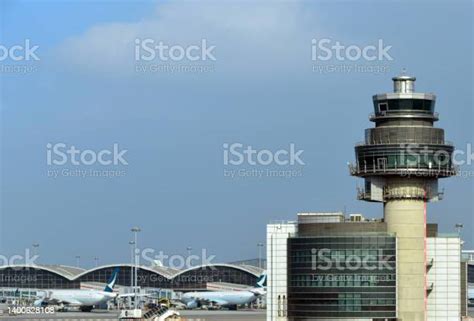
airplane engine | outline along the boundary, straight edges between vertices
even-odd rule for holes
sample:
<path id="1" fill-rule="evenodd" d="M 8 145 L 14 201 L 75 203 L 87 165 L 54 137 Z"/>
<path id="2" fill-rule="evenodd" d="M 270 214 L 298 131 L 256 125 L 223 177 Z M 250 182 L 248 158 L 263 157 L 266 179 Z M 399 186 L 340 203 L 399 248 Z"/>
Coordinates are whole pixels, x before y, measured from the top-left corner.
<path id="1" fill-rule="evenodd" d="M 38 299 L 34 301 L 34 306 L 37 307 L 42 307 L 46 305 L 46 303 L 42 300 L 44 299 Z"/>
<path id="2" fill-rule="evenodd" d="M 189 309 L 194 309 L 199 307 L 199 305 L 197 301 L 191 301 L 187 303 L 186 306 Z"/>

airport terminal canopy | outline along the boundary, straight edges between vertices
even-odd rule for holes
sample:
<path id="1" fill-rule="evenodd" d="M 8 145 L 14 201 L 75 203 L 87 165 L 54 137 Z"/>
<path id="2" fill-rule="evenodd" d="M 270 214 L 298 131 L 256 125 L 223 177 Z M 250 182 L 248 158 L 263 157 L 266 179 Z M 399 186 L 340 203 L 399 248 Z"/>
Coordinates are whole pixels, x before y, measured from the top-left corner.
<path id="1" fill-rule="evenodd" d="M 113 264 L 105 265 L 86 270 L 75 267 L 60 265 L 9 265 L 0 267 L 0 288 L 24 288 L 45 289 L 80 288 L 82 282 L 93 282 L 106 283 L 116 268 L 120 269 L 116 285 L 123 286 L 130 286 L 133 265 L 129 263 Z M 224 264 L 212 264 L 192 267 L 185 270 L 177 270 L 169 267 L 156 265 L 152 266 L 140 265 L 138 270 L 139 286 L 154 288 L 169 288 L 183 291 L 194 290 L 207 290 L 207 283 L 224 283 L 249 286 L 254 286 L 259 276 L 263 273 L 263 269 L 248 265 Z"/>

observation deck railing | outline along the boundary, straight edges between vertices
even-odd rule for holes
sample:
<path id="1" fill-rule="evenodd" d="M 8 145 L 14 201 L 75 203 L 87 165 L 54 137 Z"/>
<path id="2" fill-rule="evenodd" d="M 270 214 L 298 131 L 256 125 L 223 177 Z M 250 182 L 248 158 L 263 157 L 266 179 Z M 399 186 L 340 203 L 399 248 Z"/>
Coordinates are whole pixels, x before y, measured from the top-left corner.
<path id="1" fill-rule="evenodd" d="M 361 176 L 384 175 L 397 175 L 407 177 L 411 176 L 428 177 L 442 177 L 455 176 L 459 171 L 459 167 L 448 164 L 443 166 L 439 165 L 431 168 L 427 167 L 422 167 L 419 163 L 417 167 L 405 165 L 399 166 L 400 165 L 390 166 L 386 165 L 381 167 L 377 166 L 360 166 L 357 164 L 349 164 L 350 174 L 354 176 Z"/>
<path id="2" fill-rule="evenodd" d="M 385 140 L 381 140 L 375 141 L 376 140 L 366 141 L 360 141 L 355 144 L 356 147 L 364 146 L 383 145 L 411 145 L 409 144 L 418 145 L 437 145 L 454 146 L 454 143 L 450 141 L 444 140 L 431 140 L 431 141 L 416 139 L 411 139 L 403 138 L 398 141 Z"/>

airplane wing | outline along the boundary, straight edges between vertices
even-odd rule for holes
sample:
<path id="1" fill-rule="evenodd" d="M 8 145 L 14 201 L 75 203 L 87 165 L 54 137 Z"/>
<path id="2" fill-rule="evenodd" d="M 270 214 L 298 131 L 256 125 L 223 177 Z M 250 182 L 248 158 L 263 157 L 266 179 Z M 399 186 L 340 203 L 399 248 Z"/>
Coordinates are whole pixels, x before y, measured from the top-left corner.
<path id="1" fill-rule="evenodd" d="M 192 298 L 195 302 L 199 302 L 202 305 L 208 305 L 211 303 L 215 305 L 224 306 L 229 304 L 228 301 L 222 299 L 216 298 L 204 298 L 197 296 L 192 297 Z"/>
<path id="2" fill-rule="evenodd" d="M 69 299 L 71 300 L 60 302 L 66 305 L 83 305 L 83 303 L 79 301 L 75 300 L 73 300 Z"/>
<path id="3" fill-rule="evenodd" d="M 142 297 L 154 297 L 153 295 L 149 294 L 140 294 L 136 293 L 138 294 L 130 293 L 126 293 L 124 294 L 120 294 L 116 297 L 122 298 L 120 297 L 135 297 L 133 296 Z"/>
<path id="4" fill-rule="evenodd" d="M 266 289 L 264 288 L 255 288 L 247 290 L 257 296 L 262 296 L 266 294 Z"/>
<path id="5" fill-rule="evenodd" d="M 220 299 L 210 299 L 209 301 L 214 304 L 222 306 L 228 305 L 228 302 L 224 300 Z"/>

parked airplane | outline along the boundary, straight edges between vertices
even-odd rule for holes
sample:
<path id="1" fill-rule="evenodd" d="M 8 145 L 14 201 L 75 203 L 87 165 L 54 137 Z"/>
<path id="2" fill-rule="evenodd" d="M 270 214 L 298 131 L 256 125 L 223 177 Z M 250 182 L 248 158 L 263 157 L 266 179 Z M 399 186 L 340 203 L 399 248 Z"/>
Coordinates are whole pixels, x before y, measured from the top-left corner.
<path id="1" fill-rule="evenodd" d="M 213 305 L 215 306 L 226 307 L 232 310 L 236 310 L 238 305 L 241 305 L 251 303 L 261 296 L 266 294 L 265 285 L 266 287 L 266 274 L 262 274 L 257 281 L 257 287 L 246 290 L 238 291 L 193 292 L 185 293 L 180 300 L 185 304 L 188 309 L 192 309 L 200 307 L 204 305 Z"/>
<path id="2" fill-rule="evenodd" d="M 117 267 L 113 272 L 113 273 L 103 291 L 75 289 L 67 290 L 51 290 L 41 291 L 37 299 L 34 303 L 35 306 L 55 305 L 79 307 L 82 312 L 89 312 L 96 306 L 107 302 L 119 296 L 118 294 L 113 292 L 113 288 L 116 282 L 119 270 Z"/>

